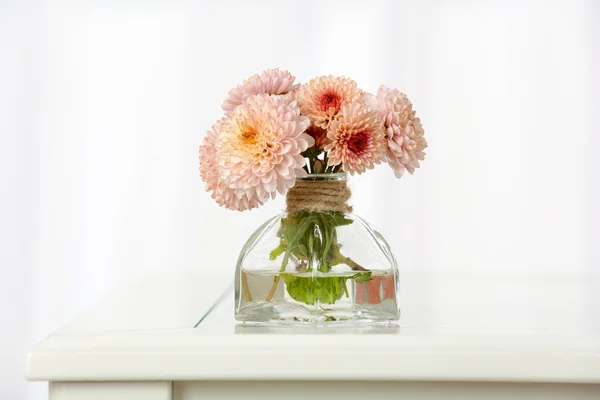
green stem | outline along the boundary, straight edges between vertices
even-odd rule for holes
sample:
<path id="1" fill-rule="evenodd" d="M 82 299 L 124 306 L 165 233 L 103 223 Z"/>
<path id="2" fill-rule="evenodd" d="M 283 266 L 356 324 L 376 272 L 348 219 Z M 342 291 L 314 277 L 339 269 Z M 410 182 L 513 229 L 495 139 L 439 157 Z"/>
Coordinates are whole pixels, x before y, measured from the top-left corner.
<path id="1" fill-rule="evenodd" d="M 350 266 L 351 269 L 361 271 L 368 271 L 367 269 L 361 266 L 348 257 L 341 256 L 343 257 L 343 262 L 349 266 Z"/>
<path id="2" fill-rule="evenodd" d="M 317 173 L 316 166 L 316 162 L 318 159 L 316 156 L 311 159 L 312 165 L 312 167 L 313 173 Z"/>
<path id="3" fill-rule="evenodd" d="M 319 268 L 324 272 L 329 272 L 329 267 L 327 262 L 327 258 L 331 246 L 330 233 L 330 228 L 326 218 L 324 215 L 320 215 L 319 217 L 322 223 L 323 230 L 325 235 L 325 242 L 323 247 L 321 265 L 322 268 Z"/>
<path id="4" fill-rule="evenodd" d="M 271 301 L 275 293 L 278 284 L 280 280 L 280 275 L 277 275 L 274 279 L 273 284 L 265 300 L 267 302 Z M 285 253 L 281 268 L 280 269 L 280 273 L 285 271 L 285 269 L 287 266 L 291 253 L 291 252 L 288 245 L 288 248 Z"/>
<path id="5" fill-rule="evenodd" d="M 287 266 L 289 259 L 291 255 L 291 250 L 300 236 L 301 236 L 308 227 L 308 225 L 312 222 L 314 218 L 308 217 L 301 222 L 297 233 L 287 245 L 282 265 L 280 269 L 280 273 L 284 272 Z M 280 279 L 280 275 L 277 275 L 274 279 L 273 284 L 265 300 L 265 301 L 269 302 L 273 297 Z"/>
<path id="6" fill-rule="evenodd" d="M 272 286 L 265 300 L 265 301 L 269 302 L 272 300 L 272 296 L 273 297 L 280 279 L 280 277 L 278 274 L 274 279 L 273 285 Z"/>
<path id="7" fill-rule="evenodd" d="M 339 248 L 334 250 L 333 256 L 334 260 L 340 263 L 346 264 L 347 265 L 353 270 L 364 271 L 368 271 L 367 269 L 358 264 L 354 261 L 348 257 L 344 256 L 339 250 Z"/>
<path id="8" fill-rule="evenodd" d="M 311 270 L 313 265 L 313 260 L 312 256 L 313 252 L 313 234 L 310 232 L 308 232 L 308 241 L 307 256 L 307 260 L 308 270 Z"/>

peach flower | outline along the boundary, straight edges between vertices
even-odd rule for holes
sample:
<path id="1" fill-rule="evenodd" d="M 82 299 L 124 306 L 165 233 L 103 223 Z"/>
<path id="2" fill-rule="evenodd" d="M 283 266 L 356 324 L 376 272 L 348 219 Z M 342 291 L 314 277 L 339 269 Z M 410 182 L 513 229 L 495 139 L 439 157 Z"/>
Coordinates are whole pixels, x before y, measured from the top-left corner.
<path id="1" fill-rule="evenodd" d="M 338 118 L 332 122 L 328 134 L 329 143 L 325 147 L 325 151 L 329 151 L 328 165 L 333 166 L 341 164 L 344 171 L 348 172 L 353 175 L 355 173 L 361 174 L 383 160 L 386 146 L 381 117 L 378 112 L 362 102 L 354 102 L 343 107 Z"/>
<path id="2" fill-rule="evenodd" d="M 424 131 L 420 121 L 412 107 L 412 104 L 404 93 L 397 90 L 381 86 L 377 93 L 376 99 L 371 98 L 376 104 L 376 106 L 384 120 L 384 128 L 386 132 L 387 144 L 387 159 L 397 178 L 401 178 L 406 169 L 411 175 L 420 166 L 419 161 L 424 160 L 425 154 L 423 150 L 427 147 L 427 143 L 424 137 Z"/>
<path id="3" fill-rule="evenodd" d="M 274 197 L 276 192 L 283 194 L 295 184 L 296 177 L 305 176 L 307 172 L 303 169 L 305 160 L 301 153 L 314 144 L 313 138 L 304 132 L 309 124 L 308 118 L 301 115 L 297 103 L 288 96 L 271 96 L 263 94 L 251 97 L 242 105 L 236 108 L 224 125 L 215 146 L 219 178 L 231 189 L 235 189 L 237 196 L 246 195 L 248 199 L 263 202 L 270 197 Z"/>
<path id="4" fill-rule="evenodd" d="M 361 97 L 362 93 L 353 80 L 344 77 L 322 76 L 313 79 L 309 82 L 300 86 L 297 90 L 296 97 L 300 106 L 303 115 L 307 115 L 316 126 L 327 129 L 329 125 L 336 117 L 344 105 L 357 101 Z"/>
<path id="5" fill-rule="evenodd" d="M 295 77 L 290 72 L 277 69 L 270 69 L 258 74 L 254 75 L 245 80 L 242 84 L 231 90 L 228 97 L 221 106 L 225 110 L 226 114 L 230 114 L 236 107 L 245 102 L 249 98 L 258 94 L 268 94 L 279 95 L 288 93 L 297 87 L 294 83 Z"/>
<path id="6" fill-rule="evenodd" d="M 211 196 L 219 205 L 231 210 L 235 210 L 242 211 L 256 208 L 263 203 L 256 199 L 250 198 L 243 193 L 238 197 L 234 189 L 228 188 L 223 181 L 219 181 L 218 170 L 216 164 L 216 151 L 215 144 L 222 130 L 223 126 L 226 122 L 226 118 L 223 118 L 216 122 L 205 137 L 203 143 L 199 148 L 200 173 L 202 180 L 206 183 L 205 187 L 208 192 L 212 192 Z"/>

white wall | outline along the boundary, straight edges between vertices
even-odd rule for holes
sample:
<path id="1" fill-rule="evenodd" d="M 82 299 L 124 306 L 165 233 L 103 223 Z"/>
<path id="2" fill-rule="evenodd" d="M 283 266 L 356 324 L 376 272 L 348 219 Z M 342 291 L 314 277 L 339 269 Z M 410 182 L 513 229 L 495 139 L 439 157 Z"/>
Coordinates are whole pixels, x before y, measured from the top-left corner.
<path id="1" fill-rule="evenodd" d="M 600 276 L 599 227 L 599 76 L 599 3 L 592 1 L 315 1 L 85 2 L 0 1 L 0 193 L 0 397 L 8 399 L 42 399 L 45 387 L 21 381 L 24 351 L 116 286 L 146 274 L 207 270 L 231 276 L 238 250 L 254 228 L 284 207 L 281 197 L 255 212 L 237 214 L 218 208 L 204 191 L 197 170 L 197 148 L 206 130 L 221 114 L 220 105 L 230 87 L 252 74 L 273 66 L 291 70 L 302 82 L 322 73 L 353 77 L 365 89 L 373 91 L 382 83 L 407 92 L 424 124 L 430 148 L 422 169 L 398 182 L 386 166 L 352 180 L 355 210 L 381 230 L 394 248 L 403 270 L 437 274 L 521 275 L 531 280 L 539 276 Z"/>

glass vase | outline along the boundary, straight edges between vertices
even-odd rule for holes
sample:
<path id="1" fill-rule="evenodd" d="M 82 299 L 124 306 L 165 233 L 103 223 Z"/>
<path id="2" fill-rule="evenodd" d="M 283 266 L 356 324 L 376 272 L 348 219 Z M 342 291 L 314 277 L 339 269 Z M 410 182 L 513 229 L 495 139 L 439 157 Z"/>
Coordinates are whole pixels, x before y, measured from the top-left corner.
<path id="1" fill-rule="evenodd" d="M 347 175 L 343 173 L 330 174 L 312 174 L 298 180 L 303 188 L 300 197 L 296 196 L 292 207 L 290 201 L 294 188 L 288 193 L 288 210 L 266 222 L 253 233 L 243 248 L 238 260 L 235 279 L 235 318 L 240 321 L 255 323 L 294 324 L 346 323 L 358 322 L 365 323 L 387 322 L 399 319 L 398 290 L 398 271 L 396 262 L 386 239 L 365 221 L 351 212 L 351 208 L 345 204 L 339 204 L 344 197 L 337 196 L 338 187 L 350 193 L 346 187 Z"/>

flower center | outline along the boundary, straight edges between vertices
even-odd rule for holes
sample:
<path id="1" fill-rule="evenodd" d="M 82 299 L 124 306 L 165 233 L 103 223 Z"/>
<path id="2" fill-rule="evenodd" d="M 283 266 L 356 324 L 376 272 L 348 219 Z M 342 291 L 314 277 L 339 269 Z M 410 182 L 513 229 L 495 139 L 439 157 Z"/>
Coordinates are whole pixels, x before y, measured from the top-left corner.
<path id="1" fill-rule="evenodd" d="M 241 137 L 244 144 L 248 145 L 252 145 L 256 143 L 257 139 L 258 132 L 253 128 L 245 128 L 241 133 Z"/>
<path id="2" fill-rule="evenodd" d="M 328 111 L 332 106 L 335 110 L 335 112 L 339 111 L 341 104 L 341 100 L 339 95 L 333 92 L 325 92 L 321 97 L 319 103 L 320 107 L 322 111 Z"/>
<path id="3" fill-rule="evenodd" d="M 370 136 L 365 132 L 359 132 L 352 135 L 347 141 L 347 148 L 355 154 L 359 155 L 363 153 L 366 149 L 369 143 Z"/>

